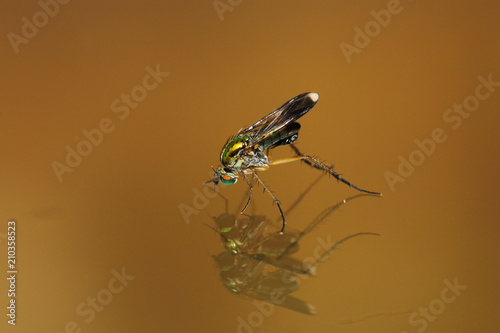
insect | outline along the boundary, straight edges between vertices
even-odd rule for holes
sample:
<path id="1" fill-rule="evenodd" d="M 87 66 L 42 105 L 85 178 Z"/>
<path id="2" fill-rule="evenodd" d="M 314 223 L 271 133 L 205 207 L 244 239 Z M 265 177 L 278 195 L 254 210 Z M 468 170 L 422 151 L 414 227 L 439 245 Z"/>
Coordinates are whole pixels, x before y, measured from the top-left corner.
<path id="1" fill-rule="evenodd" d="M 333 170 L 332 166 L 319 160 L 312 156 L 301 153 L 293 143 L 297 140 L 299 131 L 301 127 L 296 121 L 314 107 L 320 97 L 317 93 L 308 92 L 298 95 L 255 123 L 245 128 L 240 129 L 236 135 L 228 140 L 221 151 L 220 160 L 223 166 L 216 169 L 214 178 L 205 183 L 213 182 L 216 186 L 220 182 L 226 185 L 236 184 L 239 174 L 243 176 L 250 188 L 248 200 L 241 212 L 245 211 L 251 199 L 253 186 L 247 175 L 252 175 L 252 180 L 256 178 L 276 204 L 280 212 L 282 220 L 282 233 L 285 228 L 286 222 L 280 202 L 258 175 L 257 171 L 266 171 L 270 166 L 297 161 L 303 161 L 310 166 L 330 174 L 338 180 L 359 191 L 380 196 L 382 193 L 368 191 L 356 186 L 343 178 Z M 268 159 L 268 151 L 276 147 L 290 145 L 296 154 L 296 156 L 274 160 Z"/>

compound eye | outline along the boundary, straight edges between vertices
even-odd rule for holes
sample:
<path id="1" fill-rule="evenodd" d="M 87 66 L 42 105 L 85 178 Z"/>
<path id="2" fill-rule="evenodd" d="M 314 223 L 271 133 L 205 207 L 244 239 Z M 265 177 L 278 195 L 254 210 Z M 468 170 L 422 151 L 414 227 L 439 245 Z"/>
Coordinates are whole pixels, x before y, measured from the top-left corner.
<path id="1" fill-rule="evenodd" d="M 231 185 L 235 183 L 236 181 L 236 177 L 232 177 L 228 175 L 224 174 L 221 174 L 220 176 L 220 180 L 223 184 L 227 185 Z"/>

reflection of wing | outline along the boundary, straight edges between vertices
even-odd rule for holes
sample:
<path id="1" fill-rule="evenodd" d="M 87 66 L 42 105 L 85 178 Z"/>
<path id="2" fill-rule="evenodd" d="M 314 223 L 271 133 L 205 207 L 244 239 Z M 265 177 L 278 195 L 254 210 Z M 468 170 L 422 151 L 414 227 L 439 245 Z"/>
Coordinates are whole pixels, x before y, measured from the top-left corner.
<path id="1" fill-rule="evenodd" d="M 300 299 L 294 297 L 290 295 L 299 289 L 300 285 L 300 280 L 295 273 L 286 269 L 277 269 L 274 266 L 266 264 L 262 265 L 261 261 L 257 260 L 246 254 L 233 254 L 225 251 L 214 258 L 220 270 L 220 279 L 224 287 L 232 293 L 252 298 L 258 300 L 270 302 L 282 307 L 305 314 L 312 315 L 317 314 L 314 306 Z M 275 299 L 279 297 L 279 302 Z M 301 265 L 302 261 L 298 264 Z"/>
<path id="2" fill-rule="evenodd" d="M 315 93 L 304 93 L 295 97 L 284 104 L 280 107 L 252 125 L 239 131 L 237 135 L 245 134 L 249 134 L 251 143 L 255 143 L 274 133 L 294 121 L 301 117 L 313 107 L 314 107 L 319 97 L 319 95 Z"/>

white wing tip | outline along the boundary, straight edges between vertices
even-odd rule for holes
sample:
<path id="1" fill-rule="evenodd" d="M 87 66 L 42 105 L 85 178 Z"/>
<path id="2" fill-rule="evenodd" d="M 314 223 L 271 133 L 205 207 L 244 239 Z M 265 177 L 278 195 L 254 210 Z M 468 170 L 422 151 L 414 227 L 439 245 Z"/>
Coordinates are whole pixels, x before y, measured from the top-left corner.
<path id="1" fill-rule="evenodd" d="M 309 93 L 309 98 L 314 102 L 316 102 L 319 98 L 319 94 L 315 93 Z"/>

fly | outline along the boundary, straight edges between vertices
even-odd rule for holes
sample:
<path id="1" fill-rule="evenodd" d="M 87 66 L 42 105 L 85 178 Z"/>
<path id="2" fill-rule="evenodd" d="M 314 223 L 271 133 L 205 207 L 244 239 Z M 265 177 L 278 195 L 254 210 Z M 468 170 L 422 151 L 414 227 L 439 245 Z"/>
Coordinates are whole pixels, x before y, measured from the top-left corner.
<path id="1" fill-rule="evenodd" d="M 250 188 L 249 197 L 241 212 L 245 211 L 252 197 L 253 186 L 247 175 L 252 175 L 252 181 L 255 177 L 276 204 L 280 212 L 282 220 L 281 233 L 286 227 L 285 217 L 280 202 L 258 175 L 257 171 L 266 171 L 270 166 L 297 161 L 303 161 L 310 166 L 330 174 L 338 180 L 359 191 L 370 194 L 381 196 L 381 193 L 365 190 L 347 181 L 334 171 L 332 166 L 319 160 L 312 156 L 301 153 L 293 143 L 297 140 L 299 131 L 301 127 L 296 121 L 314 107 L 319 98 L 319 94 L 310 92 L 298 95 L 255 123 L 245 128 L 240 129 L 236 135 L 228 140 L 221 151 L 220 160 L 223 166 L 216 169 L 214 178 L 205 183 L 213 182 L 216 186 L 220 182 L 226 185 L 236 184 L 239 174 L 243 176 Z M 289 144 L 296 154 L 296 156 L 274 160 L 268 158 L 267 150 Z"/>

